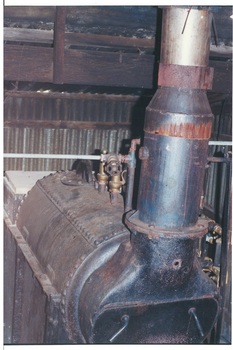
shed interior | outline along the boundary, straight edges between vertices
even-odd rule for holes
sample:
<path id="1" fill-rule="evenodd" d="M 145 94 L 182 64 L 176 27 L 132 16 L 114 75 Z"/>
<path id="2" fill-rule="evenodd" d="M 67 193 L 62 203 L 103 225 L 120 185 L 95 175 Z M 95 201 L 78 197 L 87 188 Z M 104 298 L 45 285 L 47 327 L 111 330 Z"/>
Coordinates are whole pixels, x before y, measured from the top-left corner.
<path id="1" fill-rule="evenodd" d="M 17 171 L 48 172 L 71 169 L 75 166 L 76 155 L 98 155 L 104 150 L 110 153 L 128 154 L 131 139 L 142 138 L 145 110 L 157 88 L 158 69 L 161 40 L 162 8 L 156 6 L 4 6 L 4 153 L 32 155 L 24 158 L 4 156 L 4 172 Z M 232 6 L 212 6 L 213 19 L 212 24 L 209 66 L 214 68 L 213 88 L 206 93 L 214 116 L 211 140 L 217 142 L 209 146 L 209 165 L 206 171 L 204 213 L 221 225 L 225 219 L 224 207 L 228 194 L 228 168 L 224 163 L 210 163 L 213 157 L 230 159 L 232 155 L 232 77 Z M 231 343 L 231 307 L 225 306 L 226 310 L 222 320 L 221 343 Z M 231 305 L 230 282 L 228 288 L 224 293 L 226 305 Z M 47 155 L 70 155 L 66 158 L 52 158 Z M 232 263 L 228 257 L 228 272 Z M 34 154 L 40 154 L 40 158 L 32 158 Z"/>

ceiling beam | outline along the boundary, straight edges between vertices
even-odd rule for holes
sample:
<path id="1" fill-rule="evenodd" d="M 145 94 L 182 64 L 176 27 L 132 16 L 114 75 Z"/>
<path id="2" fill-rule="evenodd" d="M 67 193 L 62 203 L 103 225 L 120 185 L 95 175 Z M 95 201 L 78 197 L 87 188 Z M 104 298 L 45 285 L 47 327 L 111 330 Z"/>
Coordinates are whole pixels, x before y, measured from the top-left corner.
<path id="1" fill-rule="evenodd" d="M 60 6 L 56 8 L 54 27 L 54 40 L 53 61 L 53 82 L 55 83 L 62 84 L 64 79 L 64 61 L 65 53 L 64 55 L 65 43 L 65 32 L 66 14 L 67 10 L 66 7 L 62 7 Z"/>

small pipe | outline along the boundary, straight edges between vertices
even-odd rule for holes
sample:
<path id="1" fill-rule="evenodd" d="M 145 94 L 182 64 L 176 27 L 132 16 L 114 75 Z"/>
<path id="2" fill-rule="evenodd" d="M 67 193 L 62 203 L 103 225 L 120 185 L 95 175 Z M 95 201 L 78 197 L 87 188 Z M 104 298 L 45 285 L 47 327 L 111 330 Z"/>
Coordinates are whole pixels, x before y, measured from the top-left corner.
<path id="1" fill-rule="evenodd" d="M 110 201 L 112 206 L 117 205 L 118 201 L 118 192 L 110 192 Z"/>
<path id="2" fill-rule="evenodd" d="M 121 322 L 122 326 L 109 340 L 110 344 L 111 342 L 112 344 L 115 339 L 116 338 L 121 334 L 128 325 L 129 321 L 129 316 L 127 315 L 123 315 L 121 319 Z"/>
<path id="3" fill-rule="evenodd" d="M 229 281 L 228 276 L 231 280 L 231 240 L 232 216 L 232 165 L 230 162 L 227 167 L 227 171 L 225 180 L 226 186 L 224 198 L 224 204 L 222 214 L 222 219 L 221 223 L 222 229 L 222 242 L 220 262 L 220 284 L 219 288 L 220 298 L 220 310 L 217 323 L 216 332 L 216 341 L 219 343 L 223 333 L 224 323 L 223 323 L 226 318 L 228 314 L 228 305 L 227 305 L 231 298 L 230 295 L 231 281 Z"/>
<path id="4" fill-rule="evenodd" d="M 128 166 L 127 173 L 127 188 L 125 202 L 125 210 L 123 211 L 127 212 L 132 209 L 133 194 L 134 186 L 134 182 L 136 163 L 136 156 L 135 158 L 136 146 L 139 145 L 140 145 L 141 140 L 139 139 L 132 139 L 128 157 L 126 158 L 127 166 Z"/>
<path id="5" fill-rule="evenodd" d="M 125 201 L 125 212 L 127 212 L 132 209 L 133 192 L 134 186 L 135 168 L 136 167 L 128 167 L 127 176 L 127 189 Z"/>
<path id="6" fill-rule="evenodd" d="M 231 163 L 232 161 L 232 159 L 227 157 L 208 157 L 207 160 L 208 162 L 217 163 Z"/>
<path id="7" fill-rule="evenodd" d="M 213 145 L 228 146 L 232 146 L 232 141 L 209 141 L 209 146 Z"/>
<path id="8" fill-rule="evenodd" d="M 37 158 L 56 159 L 79 159 L 94 160 L 98 160 L 102 159 L 100 155 L 81 155 L 61 154 L 37 154 L 17 153 L 4 153 L 3 156 L 5 158 Z M 226 146 L 232 146 L 232 141 L 209 141 L 209 146 L 215 145 Z"/>
<path id="9" fill-rule="evenodd" d="M 5 153 L 3 154 L 4 158 L 36 158 L 55 159 L 76 159 L 95 160 L 100 160 L 100 155 L 80 155 L 62 154 L 33 154 L 15 153 Z"/>
<path id="10" fill-rule="evenodd" d="M 219 42 L 218 37 L 217 30 L 215 20 L 213 13 L 212 14 L 212 26 L 214 35 L 214 39 L 216 47 L 220 46 L 218 44 L 218 40 Z"/>
<path id="11" fill-rule="evenodd" d="M 162 32 L 161 43 L 160 62 L 167 64 L 190 66 L 201 66 L 203 67 L 208 66 L 209 58 L 209 53 L 208 49 L 210 45 L 210 11 L 205 9 L 198 9 L 188 6 L 168 6 L 163 9 L 163 15 Z"/>
<path id="12" fill-rule="evenodd" d="M 201 337 L 205 336 L 204 335 L 204 333 L 202 327 L 198 318 L 196 314 L 196 309 L 193 307 L 189 309 L 188 313 L 193 316 L 197 327 Z"/>

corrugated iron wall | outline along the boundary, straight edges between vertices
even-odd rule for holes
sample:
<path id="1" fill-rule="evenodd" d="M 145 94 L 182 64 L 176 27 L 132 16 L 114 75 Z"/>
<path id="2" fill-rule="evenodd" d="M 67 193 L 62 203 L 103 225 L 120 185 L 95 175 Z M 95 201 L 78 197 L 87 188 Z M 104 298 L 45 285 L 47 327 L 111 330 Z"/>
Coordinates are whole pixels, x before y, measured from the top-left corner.
<path id="1" fill-rule="evenodd" d="M 228 176 L 227 172 L 229 171 L 227 164 L 223 162 L 219 163 L 209 162 L 206 171 L 205 196 L 205 206 L 208 210 L 208 216 L 220 222 L 222 218 L 223 209 L 224 207 L 224 203 L 226 192 L 226 180 Z M 221 146 L 211 146 L 209 149 L 210 156 L 223 157 L 227 157 L 228 153 L 232 148 L 228 146 L 223 147 Z"/>
<path id="2" fill-rule="evenodd" d="M 132 110 L 139 97 L 137 96 L 112 95 L 102 94 L 80 93 L 67 93 L 49 92 L 49 90 L 40 90 L 37 92 L 7 92 L 5 98 L 5 107 L 4 111 L 5 115 L 5 121 L 10 120 L 42 120 L 46 121 L 51 120 L 79 121 L 112 122 L 131 122 L 132 114 Z"/>
<path id="3" fill-rule="evenodd" d="M 223 211 L 226 192 L 226 180 L 228 176 L 227 172 L 229 171 L 227 164 L 223 162 L 221 163 L 216 163 L 210 162 L 206 171 L 205 196 L 205 205 L 208 210 L 208 215 L 219 222 L 221 222 Z M 212 139 L 222 141 L 232 141 L 232 99 L 230 95 L 210 93 L 208 96 L 213 114 L 214 114 L 214 121 L 212 131 Z M 218 157 L 223 158 L 228 156 L 231 157 L 230 152 L 232 152 L 232 147 L 228 146 L 209 146 L 209 151 L 208 153 L 209 157 Z"/>
<path id="4" fill-rule="evenodd" d="M 98 150 L 106 149 L 110 152 L 119 152 L 123 147 L 125 142 L 132 137 L 132 132 L 131 125 L 133 121 L 137 122 L 137 118 L 143 120 L 145 107 L 147 102 L 139 103 L 140 96 L 122 95 L 116 95 L 81 93 L 54 93 L 42 91 L 34 92 L 11 92 L 6 93 L 4 107 L 4 153 L 11 153 L 68 154 L 97 154 Z M 4 170 L 20 170 L 29 171 L 70 169 L 74 161 L 72 160 L 48 159 L 4 159 Z"/>
<path id="5" fill-rule="evenodd" d="M 4 153 L 71 154 L 99 154 L 101 150 L 105 149 L 109 152 L 127 152 L 125 145 L 130 143 L 130 138 L 139 137 L 142 132 L 145 109 L 150 100 L 150 96 L 140 96 L 140 93 L 131 94 L 115 94 L 80 92 L 53 92 L 49 90 L 38 89 L 37 91 L 7 91 L 5 95 L 4 112 Z M 228 95 L 225 99 L 215 94 L 209 95 L 211 107 L 215 117 L 212 135 L 212 139 L 225 140 L 231 140 L 232 121 L 231 106 L 231 99 Z M 205 202 L 208 208 L 213 211 L 217 211 L 221 217 L 223 207 L 225 186 L 224 179 L 226 175 L 224 164 L 219 172 L 219 164 L 212 164 L 207 171 L 208 175 L 206 185 Z M 45 154 L 45 158 L 37 159 L 4 159 L 4 170 L 45 171 L 63 170 L 70 169 L 75 160 L 53 159 L 48 159 Z M 211 146 L 209 150 L 209 157 L 221 151 L 225 154 L 231 149 Z M 221 189 L 217 190 L 220 175 L 222 180 Z"/>
<path id="6" fill-rule="evenodd" d="M 94 154 L 98 150 L 106 149 L 110 152 L 119 152 L 124 139 L 130 139 L 130 130 L 93 130 L 83 129 L 85 130 L 69 129 L 27 128 L 20 128 L 6 127 L 4 131 L 5 135 L 5 140 L 4 144 L 6 153 L 23 153 L 56 154 Z M 4 160 L 4 170 L 44 171 L 61 170 L 71 169 L 74 160 L 54 159 L 48 159 L 45 154 L 45 158 L 41 159 L 15 159 L 13 158 Z"/>

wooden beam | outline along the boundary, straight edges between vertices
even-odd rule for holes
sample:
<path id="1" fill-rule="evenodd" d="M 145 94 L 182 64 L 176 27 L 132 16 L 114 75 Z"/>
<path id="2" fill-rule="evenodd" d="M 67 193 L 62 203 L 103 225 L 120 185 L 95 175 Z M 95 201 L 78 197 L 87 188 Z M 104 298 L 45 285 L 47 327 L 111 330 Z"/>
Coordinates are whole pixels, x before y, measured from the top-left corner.
<path id="1" fill-rule="evenodd" d="M 65 49 L 64 54 L 64 60 L 63 83 L 74 84 L 114 86 L 118 86 L 150 89 L 156 86 L 156 81 L 154 81 L 154 70 L 156 66 L 154 55 L 148 54 L 141 54 L 122 52 L 110 52 L 91 50 L 79 50 Z M 4 48 L 4 79 L 7 80 L 37 82 L 44 82 L 53 83 L 53 49 L 49 47 L 41 47 L 25 45 L 16 45 L 6 44 Z M 209 65 L 214 68 L 214 75 L 212 91 L 227 94 L 231 94 L 232 88 L 232 63 L 227 61 L 223 61 L 210 60 Z"/>
<path id="2" fill-rule="evenodd" d="M 129 51 L 134 49 L 136 51 L 144 51 L 148 53 L 153 53 L 155 48 L 155 38 L 145 38 L 127 37 L 119 36 L 101 35 L 95 34 L 73 33 L 65 33 L 65 46 L 68 47 L 73 47 L 73 48 L 82 46 L 83 47 L 98 48 L 102 48 L 112 50 L 122 50 Z"/>
<path id="3" fill-rule="evenodd" d="M 72 84 L 76 83 L 90 85 L 97 85 L 116 86 L 129 87 L 152 88 L 153 84 L 154 55 L 144 55 L 123 53 L 119 52 L 119 53 L 108 52 L 76 50 L 65 50 L 65 63 L 64 74 L 66 83 Z"/>
<path id="4" fill-rule="evenodd" d="M 135 50 L 135 52 L 139 51 L 153 52 L 155 48 L 155 38 L 143 38 L 103 35 L 96 34 L 76 33 L 67 32 L 64 39 L 66 48 L 72 47 L 73 48 L 80 48 L 80 47 L 101 49 L 118 50 L 122 50 L 129 51 Z M 52 31 L 36 29 L 14 28 L 10 28 L 4 27 L 4 41 L 10 43 L 10 42 L 29 43 L 43 44 L 52 45 L 53 43 L 54 32 Z"/>
<path id="5" fill-rule="evenodd" d="M 155 38 L 141 38 L 131 37 L 115 36 L 86 33 L 65 32 L 65 48 L 78 48 L 83 47 L 90 48 L 116 50 L 138 50 L 153 53 L 155 49 Z M 22 28 L 4 27 L 4 41 L 9 43 L 11 42 L 28 43 L 52 45 L 53 44 L 54 32 L 53 30 L 46 30 Z M 216 59 L 220 58 L 231 59 L 232 55 L 232 47 L 228 46 L 215 47 L 215 45 L 210 45 L 210 59 L 214 58 Z"/>
<path id="6" fill-rule="evenodd" d="M 4 79 L 7 80 L 23 81 L 36 82 L 53 82 L 53 49 L 51 48 L 31 46 L 5 45 L 4 50 Z"/>
<path id="7" fill-rule="evenodd" d="M 54 120 L 4 120 L 4 127 L 29 128 L 39 128 L 72 129 L 85 129 L 108 130 L 129 130 L 131 127 L 131 123 L 127 123 L 101 122 L 86 122 L 74 121 Z"/>
<path id="8" fill-rule="evenodd" d="M 102 52 L 87 50 L 65 50 L 64 61 L 64 72 L 63 83 L 74 84 L 117 86 L 148 88 L 152 88 L 153 84 L 154 55 L 146 55 L 109 52 Z M 53 49 L 44 47 L 13 45 L 5 45 L 4 56 L 4 79 L 8 80 L 36 82 L 53 82 Z"/>
<path id="9" fill-rule="evenodd" d="M 64 79 L 64 52 L 65 40 L 64 42 L 65 34 L 66 10 L 66 7 L 57 6 L 56 10 L 54 28 L 54 40 L 53 71 L 53 82 L 55 83 L 62 84 Z"/>
<path id="10" fill-rule="evenodd" d="M 32 20 L 40 21 L 40 20 L 44 22 L 48 21 L 53 22 L 54 20 L 55 8 L 57 7 L 53 6 L 33 6 L 31 3 L 31 6 L 4 6 L 4 17 L 10 18 L 14 20 L 16 18 L 17 20 L 21 19 L 21 20 L 25 19 Z"/>

